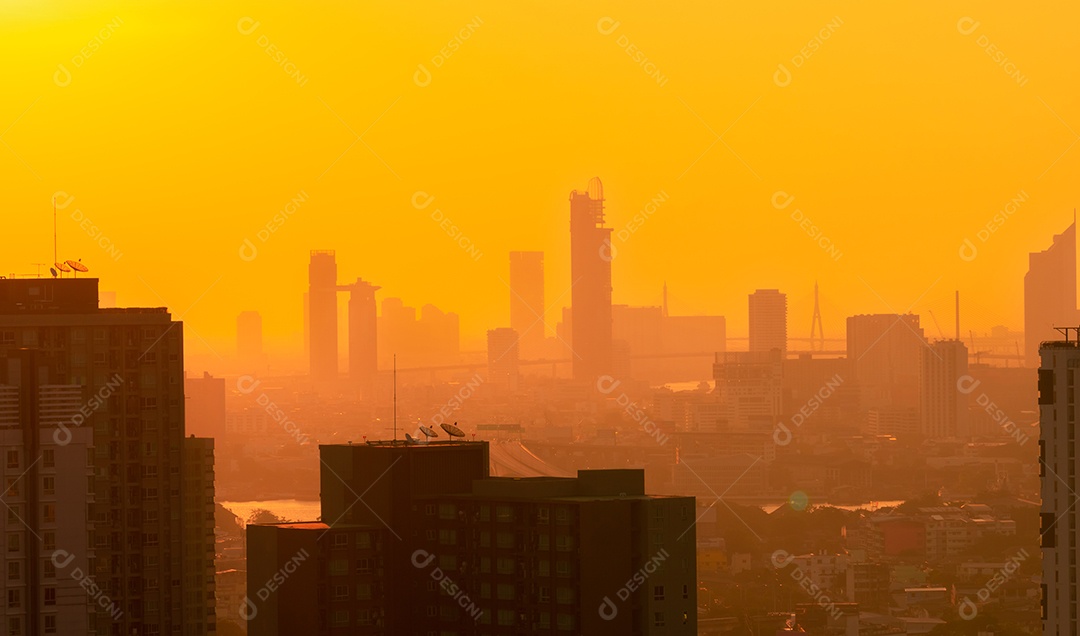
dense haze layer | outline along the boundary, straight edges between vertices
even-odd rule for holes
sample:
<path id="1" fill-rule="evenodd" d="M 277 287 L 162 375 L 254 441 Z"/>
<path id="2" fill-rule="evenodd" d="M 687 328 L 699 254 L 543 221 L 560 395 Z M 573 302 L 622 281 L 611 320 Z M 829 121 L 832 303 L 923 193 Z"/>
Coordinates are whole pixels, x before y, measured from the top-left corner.
<path id="1" fill-rule="evenodd" d="M 840 337 L 847 314 L 933 310 L 943 324 L 951 324 L 952 289 L 965 292 L 966 328 L 1022 327 L 1022 280 L 1029 252 L 1043 249 L 1072 219 L 1078 135 L 1076 4 L 940 3 L 907 14 L 898 6 L 856 2 L 689 4 L 676 13 L 654 3 L 345 3 L 104 3 L 8 1 L 0 10 L 0 83 L 0 174 L 4 175 L 3 219 L 13 241 L 5 252 L 4 273 L 32 274 L 53 260 L 51 199 L 57 196 L 60 258 L 81 258 L 124 305 L 166 305 L 188 325 L 187 354 L 208 362 L 232 348 L 237 313 L 260 309 L 270 345 L 299 351 L 309 249 L 336 249 L 341 281 L 361 277 L 382 286 L 381 295 L 460 314 L 464 349 L 482 349 L 481 333 L 509 321 L 508 250 L 545 251 L 547 299 L 557 308 L 569 303 L 568 192 L 598 174 L 605 183 L 608 225 L 615 229 L 614 302 L 657 305 L 667 281 L 672 313 L 728 315 L 731 336 L 746 334 L 746 293 L 763 286 L 788 291 L 792 337 L 808 336 L 814 281 L 820 282 L 826 337 Z"/>

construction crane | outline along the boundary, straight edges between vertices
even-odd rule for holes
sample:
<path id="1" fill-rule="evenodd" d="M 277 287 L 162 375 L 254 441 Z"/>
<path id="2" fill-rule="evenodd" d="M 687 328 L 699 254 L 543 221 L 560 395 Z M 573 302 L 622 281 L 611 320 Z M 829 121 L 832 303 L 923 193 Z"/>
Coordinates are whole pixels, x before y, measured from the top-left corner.
<path id="1" fill-rule="evenodd" d="M 932 310 L 928 310 L 929 314 L 933 321 L 937 329 L 942 340 L 947 339 L 937 319 Z"/>
<path id="2" fill-rule="evenodd" d="M 992 353 L 989 351 L 978 351 L 976 350 L 974 334 L 973 331 L 969 331 L 969 335 L 971 343 L 971 350 L 970 354 L 974 356 L 976 365 L 981 364 L 981 355 Z"/>

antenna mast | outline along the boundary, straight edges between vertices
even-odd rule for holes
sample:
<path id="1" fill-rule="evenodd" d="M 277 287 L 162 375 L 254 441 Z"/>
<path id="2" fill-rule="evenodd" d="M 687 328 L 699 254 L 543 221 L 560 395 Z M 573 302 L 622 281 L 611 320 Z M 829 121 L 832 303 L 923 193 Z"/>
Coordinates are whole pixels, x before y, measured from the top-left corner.
<path id="1" fill-rule="evenodd" d="M 396 379 L 396 354 L 394 354 L 393 359 L 393 415 L 394 437 L 394 441 L 397 442 L 397 395 L 396 388 L 397 390 Z"/>
<path id="2" fill-rule="evenodd" d="M 55 195 L 52 200 L 53 201 L 54 221 L 54 263 L 58 262 L 57 235 L 57 222 L 56 199 Z"/>

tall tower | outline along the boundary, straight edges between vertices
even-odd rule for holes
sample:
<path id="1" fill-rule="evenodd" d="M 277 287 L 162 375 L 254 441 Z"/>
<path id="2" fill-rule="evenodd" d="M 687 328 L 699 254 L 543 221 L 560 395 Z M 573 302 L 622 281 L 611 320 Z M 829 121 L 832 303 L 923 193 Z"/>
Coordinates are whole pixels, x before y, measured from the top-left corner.
<path id="1" fill-rule="evenodd" d="M 378 373 L 377 354 L 377 318 L 375 292 L 381 288 L 358 278 L 354 284 L 342 287 L 343 291 L 350 291 L 349 308 L 349 375 L 367 389 L 373 388 Z"/>
<path id="2" fill-rule="evenodd" d="M 310 374 L 314 380 L 332 380 L 337 378 L 338 370 L 337 272 L 335 252 L 331 250 L 316 250 L 311 252 L 309 268 L 309 287 L 308 298 L 310 333 L 309 337 L 310 361 Z"/>
<path id="3" fill-rule="evenodd" d="M 787 307 L 786 296 L 775 289 L 761 289 L 749 295 L 749 351 L 768 351 L 778 348 L 783 356 L 787 349 Z"/>
<path id="4" fill-rule="evenodd" d="M 611 229 L 604 227 L 604 206 L 603 187 L 599 177 L 594 177 L 589 182 L 585 193 L 575 190 L 570 193 L 570 203 L 572 310 L 572 351 L 574 379 L 593 382 L 597 377 L 611 372 L 612 353 L 611 262 Z"/>
<path id="5" fill-rule="evenodd" d="M 510 251 L 510 325 L 521 337 L 520 346 L 521 352 L 525 358 L 542 358 L 546 326 L 544 292 L 544 253 L 535 251 Z"/>
<path id="6" fill-rule="evenodd" d="M 1061 234 L 1054 236 L 1052 246 L 1041 252 L 1029 253 L 1029 269 L 1024 279 L 1025 343 L 1027 365 L 1033 367 L 1039 365 L 1039 346 L 1041 342 L 1057 339 L 1058 335 L 1054 327 L 1061 324 L 1073 325 L 1078 323 L 1077 300 L 1076 255 L 1076 220 Z"/>
<path id="7" fill-rule="evenodd" d="M 1080 601 L 1080 585 L 1074 575 L 1077 565 L 1076 537 L 1080 528 L 1080 516 L 1075 508 L 1078 465 L 1075 452 L 1076 367 L 1080 367 L 1080 345 L 1076 328 L 1069 328 L 1064 339 L 1044 342 L 1040 348 L 1041 364 L 1038 373 L 1040 424 L 1041 521 L 1043 634 L 1075 634 L 1080 632 L 1076 608 Z"/>

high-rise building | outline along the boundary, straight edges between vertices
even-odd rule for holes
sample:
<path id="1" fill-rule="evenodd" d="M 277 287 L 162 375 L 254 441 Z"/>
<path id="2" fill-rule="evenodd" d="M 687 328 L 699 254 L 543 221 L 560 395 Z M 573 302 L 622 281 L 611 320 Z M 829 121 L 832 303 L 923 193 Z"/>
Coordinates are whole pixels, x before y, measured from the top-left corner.
<path id="1" fill-rule="evenodd" d="M 860 406 L 864 413 L 874 409 L 894 407 L 914 410 L 918 418 L 922 350 L 928 345 L 917 314 L 875 314 L 847 317 L 847 355 L 860 392 Z"/>
<path id="2" fill-rule="evenodd" d="M 779 349 L 783 355 L 787 350 L 787 302 L 786 295 L 775 289 L 760 289 L 749 295 L 749 351 L 769 351 L 773 349 Z"/>
<path id="3" fill-rule="evenodd" d="M 214 577 L 212 564 L 206 572 L 189 572 L 183 555 L 195 547 L 185 545 L 188 508 L 175 502 L 185 502 L 182 457 L 184 447 L 183 328 L 164 308 L 98 309 L 98 279 L 0 279 L 0 356 L 10 356 L 19 349 L 36 349 L 40 368 L 52 369 L 44 382 L 77 394 L 78 412 L 67 419 L 41 413 L 37 417 L 57 425 L 49 433 L 60 447 L 69 437 L 74 445 L 81 431 L 92 431 L 94 480 L 90 508 L 70 503 L 71 490 L 51 508 L 44 502 L 33 514 L 56 526 L 56 542 L 42 540 L 38 561 L 26 566 L 28 581 L 43 581 L 51 574 L 44 564 L 51 558 L 56 566 L 56 579 L 74 576 L 75 561 L 61 573 L 64 550 L 87 562 L 82 574 L 92 577 L 99 590 L 90 600 L 92 615 L 80 628 L 57 631 L 64 634 L 202 634 L 215 624 L 213 604 L 189 594 L 188 576 Z M 78 541 L 62 546 L 59 532 L 90 537 L 91 545 L 82 552 Z M 16 458 L 23 467 L 12 476 L 17 477 L 35 458 Z M 184 616 L 204 615 L 205 622 L 187 623 Z M 21 412 L 34 418 L 32 405 Z M 61 602 L 82 602 L 66 595 Z M 41 591 L 30 585 L 26 593 Z M 43 478 L 41 495 L 48 490 Z"/>
<path id="4" fill-rule="evenodd" d="M 335 380 L 338 374 L 338 324 L 337 301 L 337 268 L 334 250 L 314 250 L 310 254 L 308 303 L 309 325 L 310 374 L 314 380 Z"/>
<path id="5" fill-rule="evenodd" d="M 184 378 L 184 391 L 186 400 L 185 417 L 185 433 L 199 437 L 218 438 L 225 434 L 227 412 L 226 405 L 226 387 L 224 378 L 215 378 L 205 371 L 202 378 Z"/>
<path id="6" fill-rule="evenodd" d="M 600 376 L 611 373 L 612 365 L 612 302 L 611 261 L 614 254 L 610 239 L 612 230 L 604 227 L 604 204 L 603 187 L 599 178 L 593 177 L 584 192 L 571 191 L 570 198 L 571 266 L 572 341 L 573 376 L 577 380 L 593 382 Z"/>
<path id="7" fill-rule="evenodd" d="M 2 595 L 8 602 L 0 606 L 0 628 L 16 634 L 89 634 L 88 625 L 97 625 L 95 600 L 84 590 L 74 572 L 93 573 L 95 545 L 91 540 L 93 524 L 87 522 L 86 512 L 94 502 L 93 429 L 70 426 L 71 418 L 76 417 L 85 400 L 83 387 L 62 380 L 57 360 L 50 360 L 34 349 L 9 349 L 0 355 L 0 442 L 3 446 L 4 494 L 5 514 L 0 515 L 0 536 L 4 536 Z M 105 604 L 114 615 L 121 616 L 124 608 L 107 599 Z"/>
<path id="8" fill-rule="evenodd" d="M 349 373 L 352 378 L 368 389 L 373 388 L 378 372 L 378 359 L 377 355 L 378 339 L 375 292 L 381 288 L 358 278 L 354 284 L 341 287 L 350 293 L 349 308 Z"/>
<path id="9" fill-rule="evenodd" d="M 183 555 L 184 635 L 209 635 L 216 631 L 215 562 L 214 439 L 189 436 L 183 439 L 182 456 L 183 499 L 181 509 L 183 516 L 183 540 L 181 544 Z"/>
<path id="10" fill-rule="evenodd" d="M 237 320 L 237 356 L 242 373 L 256 373 L 261 372 L 265 363 L 263 349 L 263 329 L 261 315 L 255 311 L 244 311 L 239 314 Z"/>
<path id="11" fill-rule="evenodd" d="M 530 359 L 543 357 L 546 333 L 546 310 L 544 292 L 544 253 L 536 251 L 510 251 L 510 326 L 520 334 L 520 349 L 524 358 Z"/>
<path id="12" fill-rule="evenodd" d="M 1039 366 L 1040 342 L 1058 339 L 1058 335 L 1054 328 L 1059 325 L 1071 325 L 1080 324 L 1080 313 L 1077 309 L 1076 242 L 1076 220 L 1062 233 L 1054 236 L 1051 247 L 1041 252 L 1034 252 L 1029 255 L 1029 269 L 1024 279 L 1025 345 L 1027 364 L 1031 367 Z"/>
<path id="13" fill-rule="evenodd" d="M 1040 348 L 1041 364 L 1038 373 L 1040 424 L 1041 521 L 1043 634 L 1080 634 L 1078 610 L 1080 603 L 1080 586 L 1075 575 L 1078 557 L 1076 540 L 1080 530 L 1080 513 L 1076 506 L 1076 497 L 1078 465 L 1076 450 L 1076 401 L 1077 370 L 1080 366 L 1080 345 L 1077 341 L 1078 331 L 1072 327 L 1068 331 L 1075 337 L 1044 342 Z"/>
<path id="14" fill-rule="evenodd" d="M 488 443 L 452 441 L 427 443 L 379 442 L 321 447 L 323 521 L 248 527 L 249 635 L 376 633 L 581 634 L 696 634 L 695 499 L 645 495 L 643 470 L 582 470 L 576 478 L 489 478 Z"/>
<path id="15" fill-rule="evenodd" d="M 720 426 L 723 430 L 742 430 L 771 431 L 781 417 L 783 406 L 783 359 L 780 351 L 776 348 L 765 351 L 715 353 L 714 376 L 723 414 Z"/>
<path id="16" fill-rule="evenodd" d="M 518 389 L 519 375 L 519 347 L 520 341 L 517 330 L 511 328 L 500 328 L 487 331 L 488 381 L 506 390 L 514 391 Z"/>
<path id="17" fill-rule="evenodd" d="M 939 340 L 923 348 L 920 383 L 920 410 L 921 432 L 922 437 L 938 439 L 967 437 L 971 434 L 968 424 L 968 396 L 957 388 L 959 380 L 968 373 L 968 349 L 960 340 Z"/>

